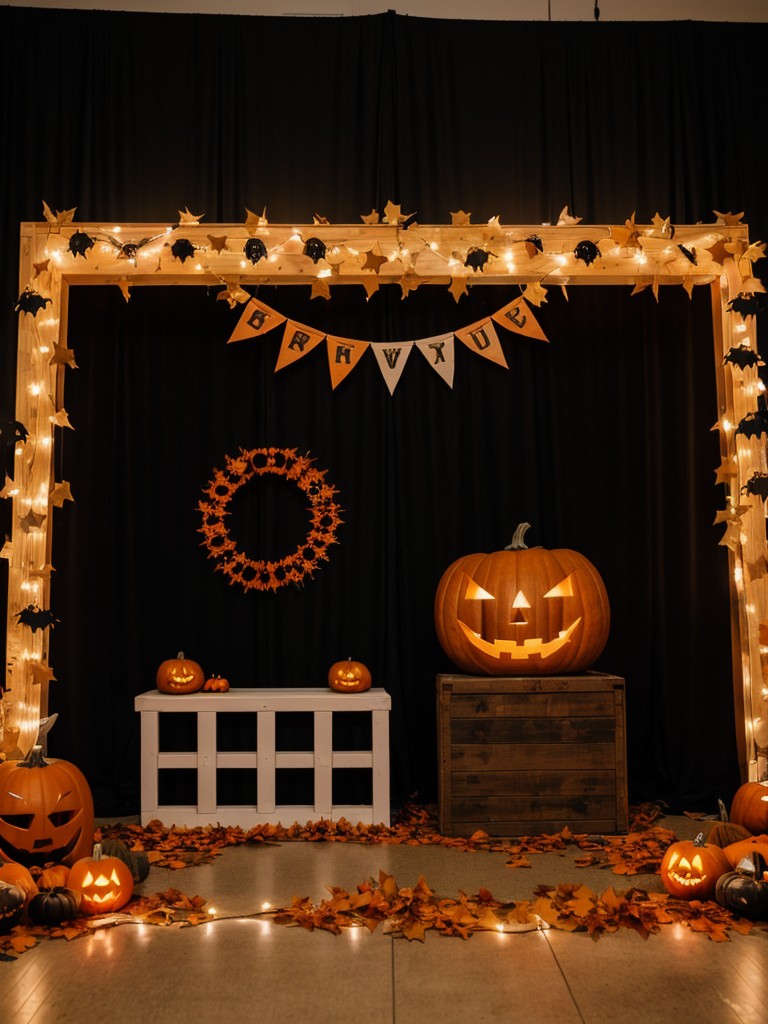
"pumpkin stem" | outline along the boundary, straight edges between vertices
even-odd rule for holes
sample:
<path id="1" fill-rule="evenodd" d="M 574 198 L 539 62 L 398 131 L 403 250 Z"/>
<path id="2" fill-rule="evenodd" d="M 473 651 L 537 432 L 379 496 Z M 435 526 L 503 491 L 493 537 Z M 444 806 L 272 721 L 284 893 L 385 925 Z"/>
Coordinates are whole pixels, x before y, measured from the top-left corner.
<path id="1" fill-rule="evenodd" d="M 20 763 L 19 767 L 31 768 L 46 767 L 47 763 L 43 757 L 43 749 L 41 745 L 35 745 L 27 755 L 27 757 Z"/>
<path id="2" fill-rule="evenodd" d="M 177 660 L 184 660 L 184 652 L 180 650 L 177 654 Z"/>
<path id="3" fill-rule="evenodd" d="M 703 832 L 698 834 L 694 840 L 694 846 L 698 847 L 702 847 L 706 845 L 704 839 Z"/>
<path id="4" fill-rule="evenodd" d="M 102 859 L 102 843 L 96 843 L 93 848 L 92 860 L 98 860 Z"/>
<path id="5" fill-rule="evenodd" d="M 525 522 L 519 524 L 514 532 L 512 540 L 503 550 L 522 550 L 528 547 L 524 540 L 524 536 L 527 531 L 531 527 L 530 523 Z"/>

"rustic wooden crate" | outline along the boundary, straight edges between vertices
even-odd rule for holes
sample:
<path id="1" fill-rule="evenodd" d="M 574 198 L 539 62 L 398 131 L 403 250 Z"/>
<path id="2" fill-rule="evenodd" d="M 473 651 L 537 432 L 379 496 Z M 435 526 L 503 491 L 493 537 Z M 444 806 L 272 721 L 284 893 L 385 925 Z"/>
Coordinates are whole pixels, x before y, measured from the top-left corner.
<path id="1" fill-rule="evenodd" d="M 499 677 L 456 675 L 437 675 L 440 828 L 446 834 L 469 835 L 480 828 L 492 835 L 523 835 L 558 832 L 566 826 L 579 833 L 626 833 L 628 825 L 625 728 L 625 683 L 621 677 L 589 671 L 582 675 L 547 677 Z"/>

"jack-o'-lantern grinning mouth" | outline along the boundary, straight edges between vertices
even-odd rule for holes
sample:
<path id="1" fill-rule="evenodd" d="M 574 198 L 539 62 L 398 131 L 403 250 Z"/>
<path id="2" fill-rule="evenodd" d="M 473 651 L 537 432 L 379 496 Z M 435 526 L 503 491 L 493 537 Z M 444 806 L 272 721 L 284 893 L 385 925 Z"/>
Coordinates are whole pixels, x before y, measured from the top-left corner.
<path id="1" fill-rule="evenodd" d="M 47 847 L 34 852 L 18 847 L 11 843 L 5 838 L 0 838 L 0 851 L 7 859 L 23 864 L 28 867 L 42 867 L 47 863 L 55 862 L 60 863 L 74 851 L 80 839 L 82 830 L 78 829 L 73 837 L 65 846 L 54 849 Z M 41 847 L 43 845 L 40 840 L 35 840 L 35 846 Z M 7 823 L 9 818 L 4 818 L 4 819 Z"/>
<path id="2" fill-rule="evenodd" d="M 559 632 L 558 636 L 548 641 L 538 638 L 529 638 L 522 641 L 499 639 L 487 640 L 460 620 L 456 621 L 464 633 L 470 644 L 490 656 L 500 660 L 504 656 L 514 660 L 528 659 L 534 655 L 546 658 L 557 652 L 566 644 L 581 621 L 579 616 L 568 628 Z"/>

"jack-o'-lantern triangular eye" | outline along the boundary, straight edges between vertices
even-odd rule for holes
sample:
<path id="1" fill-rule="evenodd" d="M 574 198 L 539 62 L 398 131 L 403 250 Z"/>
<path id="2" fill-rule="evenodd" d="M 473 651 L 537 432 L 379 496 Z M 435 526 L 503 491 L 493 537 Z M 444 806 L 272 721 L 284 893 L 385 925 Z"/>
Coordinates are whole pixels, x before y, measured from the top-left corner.
<path id="1" fill-rule="evenodd" d="M 545 598 L 558 597 L 570 597 L 574 596 L 573 583 L 573 573 L 567 576 L 543 595 Z"/>
<path id="2" fill-rule="evenodd" d="M 464 597 L 470 600 L 493 600 L 494 596 L 478 585 L 471 577 L 467 576 L 467 585 Z"/>

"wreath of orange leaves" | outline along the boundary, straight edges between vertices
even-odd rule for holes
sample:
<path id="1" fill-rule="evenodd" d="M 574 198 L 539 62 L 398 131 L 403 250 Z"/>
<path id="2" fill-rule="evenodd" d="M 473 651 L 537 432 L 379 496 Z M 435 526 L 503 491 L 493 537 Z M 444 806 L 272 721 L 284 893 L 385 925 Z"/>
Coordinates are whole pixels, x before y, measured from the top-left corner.
<path id="1" fill-rule="evenodd" d="M 203 491 L 207 499 L 199 502 L 198 509 L 202 514 L 203 545 L 208 549 L 208 556 L 217 560 L 216 570 L 224 573 L 232 584 L 241 584 L 245 590 L 275 590 L 289 584 L 300 585 L 307 575 L 313 575 L 320 562 L 328 560 L 327 548 L 337 542 L 336 530 L 343 521 L 340 517 L 340 508 L 334 499 L 336 491 L 325 479 L 327 471 L 316 468 L 308 455 L 299 456 L 295 449 L 264 447 L 248 450 L 240 449 L 238 457 L 225 456 L 226 466 L 224 470 L 215 468 L 211 479 Z M 307 536 L 294 552 L 278 560 L 253 559 L 237 548 L 225 522 L 231 500 L 237 491 L 255 478 L 267 474 L 281 476 L 295 483 L 307 496 L 311 522 Z"/>

